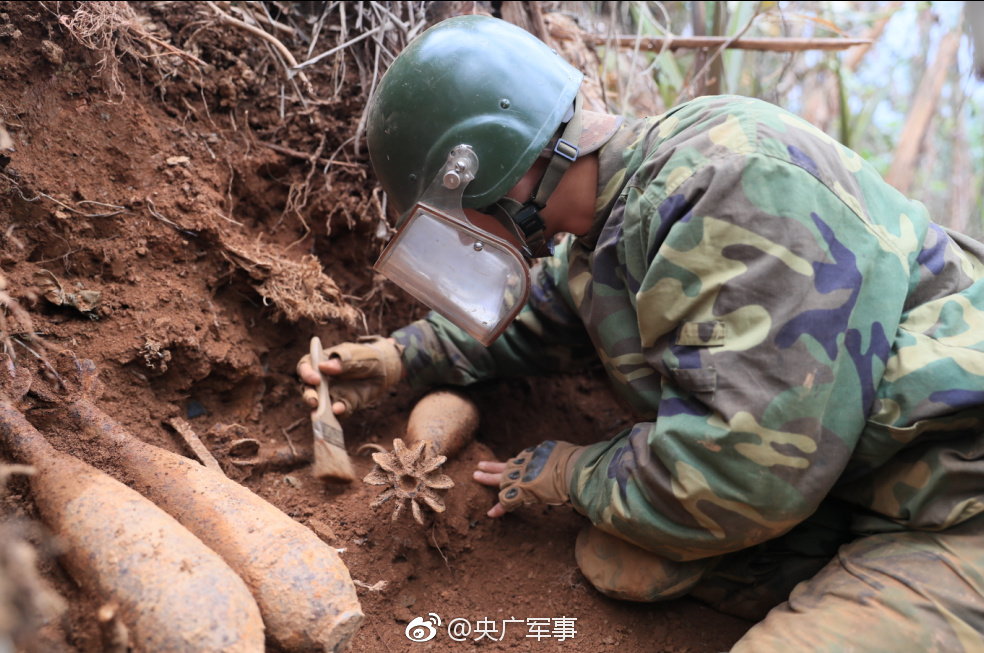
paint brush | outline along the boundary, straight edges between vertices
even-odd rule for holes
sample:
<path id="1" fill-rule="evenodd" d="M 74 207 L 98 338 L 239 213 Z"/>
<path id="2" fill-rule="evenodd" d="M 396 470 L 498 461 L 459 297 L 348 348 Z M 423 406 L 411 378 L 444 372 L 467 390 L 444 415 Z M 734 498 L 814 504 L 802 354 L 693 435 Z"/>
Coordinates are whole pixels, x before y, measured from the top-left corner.
<path id="1" fill-rule="evenodd" d="M 327 377 L 319 368 L 323 358 L 323 351 L 319 337 L 314 336 L 310 344 L 310 356 L 312 365 L 320 377 L 318 392 L 318 407 L 312 414 L 312 424 L 314 436 L 314 453 L 313 474 L 316 478 L 329 479 L 350 483 L 356 476 L 345 446 L 342 428 L 332 410 L 332 402 L 330 398 Z"/>

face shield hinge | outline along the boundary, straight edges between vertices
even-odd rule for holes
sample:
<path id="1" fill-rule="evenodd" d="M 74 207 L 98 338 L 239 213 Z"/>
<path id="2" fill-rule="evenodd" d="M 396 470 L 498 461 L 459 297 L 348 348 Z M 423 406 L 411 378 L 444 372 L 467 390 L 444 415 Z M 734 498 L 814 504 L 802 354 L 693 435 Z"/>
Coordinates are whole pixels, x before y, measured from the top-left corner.
<path id="1" fill-rule="evenodd" d="M 459 196 L 465 186 L 473 180 L 477 172 L 478 160 L 473 149 L 468 145 L 461 144 L 457 146 L 450 151 L 444 168 L 441 180 L 444 187 L 450 191 L 458 191 Z"/>

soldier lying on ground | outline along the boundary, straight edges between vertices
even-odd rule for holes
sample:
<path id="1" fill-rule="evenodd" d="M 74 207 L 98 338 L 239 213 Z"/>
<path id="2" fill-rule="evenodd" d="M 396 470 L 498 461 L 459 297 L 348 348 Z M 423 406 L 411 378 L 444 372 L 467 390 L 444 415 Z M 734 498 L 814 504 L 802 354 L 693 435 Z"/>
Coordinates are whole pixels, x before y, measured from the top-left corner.
<path id="1" fill-rule="evenodd" d="M 627 600 L 656 601 L 688 594 L 721 611 L 758 621 L 733 651 L 962 651 L 984 645 L 984 428 L 984 246 L 931 223 L 923 206 L 894 191 L 860 157 L 815 128 L 771 104 L 740 97 L 702 97 L 654 118 L 629 121 L 583 110 L 577 95 L 582 76 L 545 45 L 513 25 L 473 15 L 444 21 L 415 40 L 386 73 L 371 104 L 368 137 L 374 169 L 401 216 L 400 229 L 376 267 L 437 311 L 383 339 L 337 346 L 322 371 L 335 376 L 336 413 L 349 413 L 377 399 L 404 375 L 415 388 L 573 369 L 599 357 L 617 391 L 638 411 L 639 423 L 614 438 L 584 447 L 549 440 L 504 463 L 482 462 L 474 478 L 501 489 L 491 518 L 533 502 L 569 503 L 590 522 L 577 538 L 575 554 L 582 572 L 602 593 Z M 560 234 L 567 234 L 539 266 L 527 267 Z M 298 370 L 306 384 L 318 380 L 304 360 Z"/>

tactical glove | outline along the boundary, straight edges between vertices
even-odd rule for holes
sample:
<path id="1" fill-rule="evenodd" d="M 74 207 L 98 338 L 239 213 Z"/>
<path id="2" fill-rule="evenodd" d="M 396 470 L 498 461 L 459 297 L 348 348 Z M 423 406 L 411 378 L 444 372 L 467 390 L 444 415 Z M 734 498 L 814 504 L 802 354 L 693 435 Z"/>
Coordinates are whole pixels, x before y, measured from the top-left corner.
<path id="1" fill-rule="evenodd" d="M 562 504 L 569 500 L 569 484 L 570 474 L 576 460 L 584 448 L 565 442 L 548 440 L 536 447 L 531 447 L 523 451 L 515 458 L 508 461 L 501 477 L 500 484 L 499 501 L 506 510 L 510 511 L 523 504 L 539 502 L 553 505 Z"/>
<path id="2" fill-rule="evenodd" d="M 345 406 L 344 417 L 381 399 L 387 390 L 393 386 L 401 379 L 403 371 L 402 353 L 403 348 L 391 340 L 379 336 L 375 336 L 356 343 L 347 342 L 324 350 L 324 360 L 336 358 L 341 363 L 341 374 L 331 376 L 330 393 L 332 400 L 342 402 Z M 305 355 L 298 363 L 298 372 L 302 363 L 311 364 L 310 355 Z M 305 389 L 306 398 L 310 389 Z"/>

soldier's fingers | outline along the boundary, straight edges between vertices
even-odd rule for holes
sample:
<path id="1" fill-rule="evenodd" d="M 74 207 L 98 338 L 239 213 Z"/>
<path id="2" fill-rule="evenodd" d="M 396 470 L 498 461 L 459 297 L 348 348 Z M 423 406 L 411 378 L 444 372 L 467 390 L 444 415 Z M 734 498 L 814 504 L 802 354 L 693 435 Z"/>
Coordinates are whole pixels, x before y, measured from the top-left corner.
<path id="1" fill-rule="evenodd" d="M 496 503 L 486 514 L 491 518 L 499 518 L 506 514 L 506 510 L 501 503 Z"/>
<path id="2" fill-rule="evenodd" d="M 301 362 L 298 367 L 298 372 L 299 376 L 304 383 L 315 386 L 320 383 L 320 375 L 316 373 L 311 365 L 306 362 Z"/>
<path id="3" fill-rule="evenodd" d="M 303 390 L 302 396 L 302 400 L 311 408 L 318 408 L 318 393 L 316 389 L 309 387 Z"/>
<path id="4" fill-rule="evenodd" d="M 492 473 L 500 473 L 504 471 L 507 463 L 495 461 L 479 461 L 478 466 L 479 470 Z"/>
<path id="5" fill-rule="evenodd" d="M 334 414 L 339 415 L 344 414 L 346 410 L 346 406 L 342 401 L 337 401 L 332 403 L 332 410 Z"/>
<path id="6" fill-rule="evenodd" d="M 338 375 L 342 373 L 342 362 L 337 358 L 329 358 L 320 362 L 319 367 L 320 371 L 329 375 L 332 376 Z"/>
<path id="7" fill-rule="evenodd" d="M 474 479 L 481 484 L 492 487 L 498 488 L 500 484 L 501 473 L 491 473 L 480 471 L 476 471 L 472 474 Z"/>

